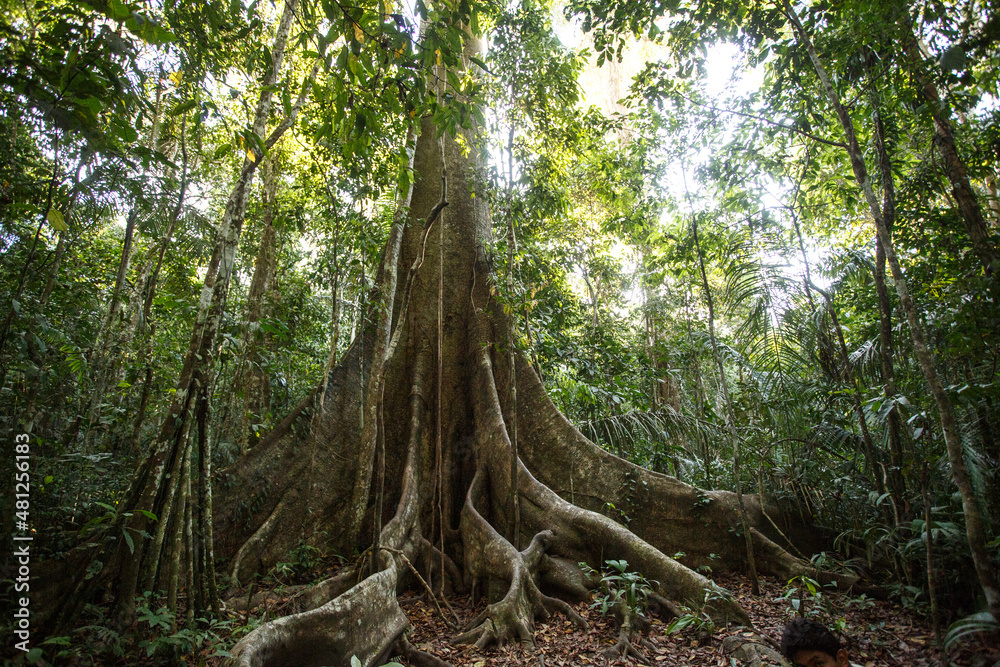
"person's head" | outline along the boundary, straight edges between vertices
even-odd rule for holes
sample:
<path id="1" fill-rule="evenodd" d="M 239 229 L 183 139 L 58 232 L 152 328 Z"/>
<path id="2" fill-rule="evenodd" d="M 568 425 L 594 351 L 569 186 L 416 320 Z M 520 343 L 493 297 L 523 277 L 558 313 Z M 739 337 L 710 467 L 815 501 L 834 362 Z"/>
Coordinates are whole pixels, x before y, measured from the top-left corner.
<path id="1" fill-rule="evenodd" d="M 824 625 L 812 620 L 801 617 L 797 617 L 788 623 L 782 635 L 781 644 L 782 653 L 797 667 L 849 667 L 848 654 L 834 634 Z"/>

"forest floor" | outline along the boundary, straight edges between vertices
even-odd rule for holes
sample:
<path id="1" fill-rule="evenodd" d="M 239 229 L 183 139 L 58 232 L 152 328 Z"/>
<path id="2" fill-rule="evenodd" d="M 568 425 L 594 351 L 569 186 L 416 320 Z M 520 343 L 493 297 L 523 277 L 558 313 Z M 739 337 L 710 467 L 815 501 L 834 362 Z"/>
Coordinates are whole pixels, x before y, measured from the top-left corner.
<path id="1" fill-rule="evenodd" d="M 479 649 L 470 645 L 454 645 L 450 639 L 457 633 L 446 624 L 441 614 L 453 614 L 445 605 L 441 613 L 414 590 L 401 596 L 401 605 L 412 624 L 410 642 L 457 667 L 497 667 L 511 665 L 535 665 L 547 667 L 574 667 L 580 665 L 626 665 L 641 664 L 633 658 L 607 657 L 619 635 L 613 617 L 602 615 L 594 602 L 584 601 L 573 606 L 590 624 L 590 629 L 580 629 L 561 614 L 535 624 L 535 649 L 525 649 L 517 645 Z M 746 643 L 777 649 L 784 625 L 795 614 L 787 583 L 768 577 L 761 577 L 761 595 L 752 597 L 748 579 L 738 575 L 715 576 L 715 581 L 732 592 L 751 617 L 754 628 L 731 627 L 702 631 L 692 625 L 672 635 L 668 630 L 669 621 L 649 612 L 651 626 L 639 651 L 647 664 L 741 667 L 753 664 L 770 665 L 783 664 L 772 657 L 754 663 L 734 651 Z M 929 621 L 893 602 L 839 594 L 822 594 L 820 599 L 807 595 L 804 610 L 827 624 L 842 623 L 851 661 L 864 667 L 889 666 L 926 667 L 941 665 Z M 945 664 L 963 666 L 993 665 L 1000 657 L 999 647 L 969 646 Z M 483 601 L 473 607 L 468 596 L 456 596 L 447 600 L 461 628 L 484 607 Z M 250 616 L 260 616 L 262 607 L 250 611 Z"/>
<path id="2" fill-rule="evenodd" d="M 449 643 L 452 633 L 435 609 L 418 598 L 405 602 L 402 607 L 413 625 L 411 642 L 458 667 L 496 667 L 510 665 L 576 666 L 581 665 L 631 665 L 639 662 L 631 658 L 607 659 L 606 654 L 617 642 L 618 634 L 613 617 L 602 615 L 592 602 L 581 602 L 574 607 L 591 624 L 588 630 L 579 629 L 561 614 L 535 624 L 535 651 L 513 646 L 480 650 L 472 646 L 456 646 Z M 649 664 L 714 666 L 749 665 L 750 661 L 734 658 L 733 647 L 749 642 L 763 643 L 777 649 L 784 626 L 794 613 L 791 601 L 783 597 L 787 589 L 786 583 L 762 576 L 760 597 L 751 596 L 749 579 L 735 575 L 715 576 L 715 581 L 732 592 L 752 618 L 754 632 L 742 627 L 716 628 L 710 633 L 690 627 L 673 634 L 668 632 L 669 621 L 650 614 L 651 628 L 644 636 L 649 645 L 637 647 Z M 818 618 L 826 621 L 843 619 L 851 660 L 864 667 L 893 666 L 924 667 L 939 664 L 932 631 L 926 621 L 894 603 L 841 595 L 824 595 L 822 599 L 827 609 L 818 613 Z M 457 598 L 450 602 L 464 623 L 483 607 L 470 608 L 468 598 Z M 764 657 L 760 665 L 777 665 L 782 663 Z M 971 664 L 967 659 L 956 664 Z"/>
<path id="3" fill-rule="evenodd" d="M 649 611 L 650 628 L 635 644 L 645 664 L 738 667 L 783 664 L 776 651 L 785 624 L 795 614 L 794 599 L 804 597 L 804 612 L 831 626 L 840 626 L 852 662 L 863 667 L 996 667 L 1000 662 L 1000 639 L 967 642 L 943 664 L 927 618 L 890 601 L 845 594 L 798 595 L 783 581 L 761 576 L 761 595 L 752 597 L 748 578 L 731 574 L 713 576 L 716 582 L 733 593 L 752 619 L 753 627 L 699 628 L 696 622 L 675 633 L 669 632 L 670 619 Z M 638 665 L 639 660 L 611 655 L 619 637 L 614 617 L 601 614 L 598 594 L 573 606 L 588 622 L 590 627 L 582 630 L 561 614 L 536 622 L 534 650 L 515 645 L 478 649 L 472 645 L 454 645 L 455 627 L 462 628 L 486 606 L 482 601 L 473 607 L 468 596 L 449 597 L 441 612 L 415 589 L 401 594 L 400 605 L 412 624 L 409 638 L 412 644 L 458 667 L 499 667 L 503 666 L 570 667 L 589 665 Z M 186 629 L 170 637 L 165 609 L 153 613 L 150 606 L 132 627 L 113 658 L 108 652 L 108 637 L 117 634 L 96 625 L 88 626 L 71 642 L 76 649 L 55 659 L 54 665 L 79 666 L 135 666 L 188 665 L 219 667 L 226 652 L 246 633 L 263 622 L 290 613 L 296 597 L 310 586 L 279 581 L 269 577 L 248 589 L 229 591 L 226 619 L 214 623 L 210 641 L 202 633 L 196 638 Z M 298 575 L 314 582 L 334 574 L 340 565 L 327 562 Z M 21 658 L 13 664 L 54 664 L 43 661 L 27 663 Z M 452 628 L 443 619 L 445 613 L 450 616 Z M 253 602 L 247 610 L 248 594 L 252 594 Z"/>

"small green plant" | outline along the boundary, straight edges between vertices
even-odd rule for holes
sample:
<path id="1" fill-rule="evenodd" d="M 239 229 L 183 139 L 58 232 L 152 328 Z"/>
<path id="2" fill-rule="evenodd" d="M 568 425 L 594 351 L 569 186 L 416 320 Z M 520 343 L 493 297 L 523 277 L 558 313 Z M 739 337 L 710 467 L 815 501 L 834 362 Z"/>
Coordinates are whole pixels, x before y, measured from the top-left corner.
<path id="1" fill-rule="evenodd" d="M 691 506 L 691 509 L 696 512 L 704 509 L 711 503 L 712 499 L 707 494 L 700 490 L 698 490 L 694 501 Z"/>
<path id="2" fill-rule="evenodd" d="M 867 597 L 867 594 L 862 594 L 857 597 L 849 598 L 847 602 L 847 607 L 853 607 L 862 611 L 872 610 L 875 606 L 875 601 Z"/>
<path id="3" fill-rule="evenodd" d="M 650 592 L 658 582 L 647 579 L 639 573 L 628 571 L 628 563 L 624 560 L 607 560 L 603 569 L 599 572 L 582 561 L 578 565 L 588 577 L 600 577 L 600 588 L 603 594 L 596 599 L 592 607 L 600 610 L 601 615 L 607 615 L 619 603 L 634 613 L 644 615 Z"/>
<path id="4" fill-rule="evenodd" d="M 610 518 L 615 519 L 628 528 L 631 519 L 630 518 L 623 509 L 617 508 L 614 503 L 608 502 L 604 502 L 603 509 L 604 514 Z"/>
<path id="5" fill-rule="evenodd" d="M 775 601 L 786 600 L 795 614 L 801 616 L 829 613 L 832 611 L 829 600 L 824 594 L 822 585 L 817 581 L 805 575 L 799 575 L 788 580 L 785 593 Z M 836 586 L 832 582 L 829 586 Z"/>
<path id="6" fill-rule="evenodd" d="M 308 575 L 322 563 L 322 555 L 317 547 L 303 543 L 290 551 L 288 562 L 277 562 L 267 576 L 278 584 L 301 583 L 301 579 L 308 579 Z"/>
<path id="7" fill-rule="evenodd" d="M 213 649 L 210 657 L 230 657 L 220 633 L 229 629 L 230 621 L 199 618 L 192 627 L 183 627 L 171 632 L 175 621 L 174 614 L 165 606 L 158 603 L 158 597 L 147 590 L 137 603 L 139 635 L 143 637 L 138 643 L 139 647 L 145 650 L 147 656 L 180 656 L 193 654 L 203 648 Z M 148 625 L 148 629 L 143 630 L 143 624 Z"/>
<path id="8" fill-rule="evenodd" d="M 710 575 L 713 571 L 712 565 L 707 564 L 703 564 L 696 567 L 696 571 L 706 576 Z M 710 553 L 708 557 L 712 562 L 716 561 L 721 557 L 715 553 Z"/>
<path id="9" fill-rule="evenodd" d="M 723 599 L 715 590 L 706 590 L 703 604 L 700 610 L 694 610 L 689 607 L 681 605 L 683 613 L 671 621 L 667 628 L 669 635 L 681 632 L 689 628 L 695 630 L 700 634 L 712 634 L 716 629 L 715 623 L 707 611 L 712 601 Z"/>

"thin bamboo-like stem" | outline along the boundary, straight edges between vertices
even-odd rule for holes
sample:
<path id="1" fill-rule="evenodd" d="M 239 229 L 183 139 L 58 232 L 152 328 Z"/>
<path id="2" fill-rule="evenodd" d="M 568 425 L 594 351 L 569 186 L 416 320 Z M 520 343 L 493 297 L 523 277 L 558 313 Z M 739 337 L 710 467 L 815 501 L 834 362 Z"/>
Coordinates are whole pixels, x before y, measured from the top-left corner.
<path id="1" fill-rule="evenodd" d="M 929 489 L 929 465 L 925 462 L 923 466 L 921 480 L 921 492 L 924 504 L 925 514 L 925 530 L 926 538 L 925 545 L 926 577 L 930 604 L 932 625 L 936 642 L 939 648 L 943 649 L 940 618 L 937 593 L 937 582 L 933 562 L 933 538 L 932 527 L 933 523 L 931 499 Z"/>
<path id="2" fill-rule="evenodd" d="M 699 263 L 699 268 L 708 308 L 708 319 L 710 339 L 719 375 L 720 385 L 726 407 L 727 423 L 730 433 L 734 453 L 733 468 L 736 494 L 747 553 L 747 559 L 750 573 L 752 594 L 758 596 L 760 591 L 750 524 L 742 492 L 741 473 L 741 460 L 742 452 L 741 441 L 735 425 L 735 415 L 724 366 L 716 338 L 714 320 L 714 303 L 706 271 L 698 234 L 697 216 L 687 187 L 686 172 L 682 164 L 682 173 L 685 191 L 690 209 L 692 232 Z"/>
<path id="3" fill-rule="evenodd" d="M 174 633 L 177 629 L 177 602 L 181 561 L 185 551 L 185 520 L 187 512 L 190 471 L 190 463 L 189 448 L 185 448 L 181 456 L 183 460 L 180 470 L 180 478 L 172 481 L 171 486 L 175 488 L 175 508 L 171 515 L 171 558 L 169 566 L 167 585 L 167 607 L 173 615 L 171 628 Z"/>

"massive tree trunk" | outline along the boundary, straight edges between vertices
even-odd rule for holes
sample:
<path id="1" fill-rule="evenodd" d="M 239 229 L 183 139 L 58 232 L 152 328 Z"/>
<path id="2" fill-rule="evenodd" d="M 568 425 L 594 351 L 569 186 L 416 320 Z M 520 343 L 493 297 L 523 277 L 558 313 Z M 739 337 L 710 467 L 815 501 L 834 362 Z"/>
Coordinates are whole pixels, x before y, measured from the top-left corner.
<path id="1" fill-rule="evenodd" d="M 368 548 L 361 563 L 312 589 L 301 601 L 300 612 L 267 623 L 246 636 L 233 651 L 235 665 L 346 665 L 354 654 L 367 666 L 396 653 L 404 653 L 416 664 L 445 664 L 411 647 L 403 635 L 407 622 L 395 598 L 415 567 L 436 591 L 474 588 L 487 596 L 491 605 L 455 641 L 482 644 L 512 640 L 531 644 L 534 619 L 557 611 L 584 623 L 562 599 L 586 595 L 587 581 L 575 563 L 621 559 L 656 583 L 658 594 L 695 608 L 706 608 L 716 619 L 747 623 L 748 617 L 727 592 L 667 555 L 685 550 L 687 564 L 742 569 L 746 556 L 734 493 L 700 490 L 621 460 L 588 442 L 549 400 L 529 361 L 510 347 L 511 325 L 493 294 L 487 197 L 480 193 L 482 159 L 467 154 L 451 137 L 435 138 L 436 128 L 425 120 L 415 151 L 414 168 L 419 177 L 410 197 L 404 197 L 384 253 L 373 319 L 327 378 L 322 414 L 315 415 L 319 392 L 308 398 L 218 480 L 215 513 L 216 553 L 240 582 L 268 568 L 302 542 L 345 553 Z M 759 569 L 787 578 L 801 572 L 824 578 L 763 534 L 771 523 L 754 496 L 745 496 Z M 608 501 L 631 511 L 628 528 L 599 513 Z M 512 447 L 510 419 L 517 412 L 517 451 Z M 517 493 L 518 520 L 511 516 L 510 493 Z M 511 353 L 517 387 L 511 391 Z"/>

